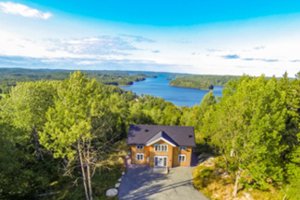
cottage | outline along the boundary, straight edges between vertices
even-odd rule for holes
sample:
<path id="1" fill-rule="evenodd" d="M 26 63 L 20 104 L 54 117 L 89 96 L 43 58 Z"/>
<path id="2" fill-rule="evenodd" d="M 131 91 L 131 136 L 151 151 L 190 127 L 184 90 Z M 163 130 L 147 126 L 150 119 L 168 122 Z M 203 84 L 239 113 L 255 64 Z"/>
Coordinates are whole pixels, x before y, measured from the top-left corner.
<path id="1" fill-rule="evenodd" d="M 195 145 L 194 128 L 185 126 L 172 126 L 150 125 L 131 125 L 129 129 L 128 137 L 127 142 L 130 147 L 131 153 L 131 159 L 133 164 L 141 164 L 148 165 L 152 167 L 168 167 L 189 166 L 191 165 L 192 153 L 192 149 Z"/>

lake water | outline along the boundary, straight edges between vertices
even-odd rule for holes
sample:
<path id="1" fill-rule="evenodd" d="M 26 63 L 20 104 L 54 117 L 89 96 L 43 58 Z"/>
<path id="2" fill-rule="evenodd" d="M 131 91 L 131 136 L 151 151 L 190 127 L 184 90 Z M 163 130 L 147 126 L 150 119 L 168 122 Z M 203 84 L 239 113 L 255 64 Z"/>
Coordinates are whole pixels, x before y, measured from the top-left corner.
<path id="1" fill-rule="evenodd" d="M 179 106 L 192 106 L 200 103 L 202 99 L 210 90 L 203 90 L 187 88 L 175 87 L 169 85 L 169 74 L 160 74 L 155 78 L 148 78 L 144 81 L 136 82 L 132 85 L 126 86 L 122 86 L 120 87 L 126 90 L 129 90 L 139 95 L 145 94 L 163 98 L 164 99 L 173 103 Z M 213 91 L 215 96 L 221 96 L 223 87 L 219 86 L 215 86 Z"/>

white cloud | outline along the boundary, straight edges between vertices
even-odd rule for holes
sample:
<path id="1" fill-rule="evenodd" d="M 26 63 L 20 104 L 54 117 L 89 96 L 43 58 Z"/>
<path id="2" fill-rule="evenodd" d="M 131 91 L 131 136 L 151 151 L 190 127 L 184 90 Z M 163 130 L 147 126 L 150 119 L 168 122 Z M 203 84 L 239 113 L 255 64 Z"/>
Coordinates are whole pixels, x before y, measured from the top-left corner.
<path id="1" fill-rule="evenodd" d="M 7 14 L 19 15 L 25 17 L 42 19 L 46 20 L 50 18 L 53 15 L 49 12 L 43 12 L 39 10 L 29 7 L 23 4 L 16 3 L 10 2 L 0 2 L 0 11 Z"/>
<path id="2" fill-rule="evenodd" d="M 48 50 L 52 50 L 54 51 L 59 50 L 74 54 L 83 55 L 128 55 L 130 51 L 137 50 L 139 50 L 133 44 L 133 42 L 131 41 L 126 40 L 126 38 L 118 36 L 111 36 L 101 35 L 103 36 L 91 37 L 86 37 L 69 39 L 57 40 L 52 41 L 52 45 L 53 47 Z"/>

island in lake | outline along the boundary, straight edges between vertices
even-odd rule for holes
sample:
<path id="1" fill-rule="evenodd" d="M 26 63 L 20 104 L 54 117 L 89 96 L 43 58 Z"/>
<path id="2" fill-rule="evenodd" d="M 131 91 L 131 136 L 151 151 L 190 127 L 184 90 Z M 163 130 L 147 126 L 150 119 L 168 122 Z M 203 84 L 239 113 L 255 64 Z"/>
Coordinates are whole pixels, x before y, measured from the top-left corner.
<path id="1" fill-rule="evenodd" d="M 170 84 L 173 78 L 179 74 L 164 73 L 160 73 L 155 77 L 150 77 L 143 81 L 137 82 L 132 85 L 121 86 L 122 89 L 134 92 L 138 95 L 149 95 L 162 98 L 167 101 L 171 102 L 178 106 L 193 106 L 199 104 L 203 98 L 209 91 L 209 89 L 190 88 L 180 87 L 175 87 Z M 214 95 L 218 97 L 222 95 L 223 86 L 215 86 L 213 90 Z"/>
<path id="2" fill-rule="evenodd" d="M 212 89 L 216 86 L 223 86 L 228 82 L 231 80 L 235 80 L 241 77 L 237 76 L 221 75 L 177 75 L 175 78 L 170 81 L 170 85 L 172 86 L 190 88 L 201 89 L 203 90 Z"/>

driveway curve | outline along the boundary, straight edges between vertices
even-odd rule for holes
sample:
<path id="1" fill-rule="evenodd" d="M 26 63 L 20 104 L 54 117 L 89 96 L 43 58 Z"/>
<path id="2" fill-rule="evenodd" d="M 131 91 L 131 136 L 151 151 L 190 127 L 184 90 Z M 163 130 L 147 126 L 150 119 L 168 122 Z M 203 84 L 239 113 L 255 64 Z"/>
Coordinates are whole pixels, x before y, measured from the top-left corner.
<path id="1" fill-rule="evenodd" d="M 121 182 L 119 189 L 119 199 L 122 200 L 207 200 L 209 199 L 195 189 L 192 184 L 192 167 L 182 167 L 172 168 L 168 174 L 161 174 L 153 172 L 149 167 L 141 166 L 131 166 L 127 168 L 127 172 L 124 176 Z"/>

